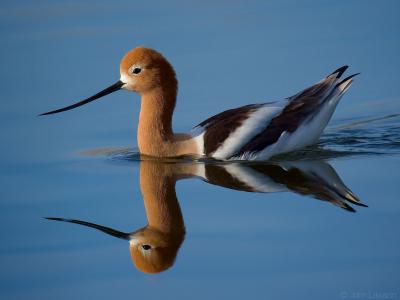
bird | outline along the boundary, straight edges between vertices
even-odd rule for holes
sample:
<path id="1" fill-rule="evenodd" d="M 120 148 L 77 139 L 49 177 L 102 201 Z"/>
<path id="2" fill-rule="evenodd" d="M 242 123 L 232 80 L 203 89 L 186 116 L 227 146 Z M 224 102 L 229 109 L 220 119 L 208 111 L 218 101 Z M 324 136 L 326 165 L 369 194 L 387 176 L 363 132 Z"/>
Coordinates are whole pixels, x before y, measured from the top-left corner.
<path id="1" fill-rule="evenodd" d="M 353 74 L 343 79 L 341 77 L 348 67 L 347 65 L 342 66 L 315 84 L 290 97 L 277 101 L 252 104 L 226 110 L 207 119 L 197 125 L 188 133 L 174 133 L 172 126 L 172 119 L 177 97 L 178 87 L 178 82 L 174 68 L 166 58 L 159 52 L 153 49 L 141 46 L 133 49 L 126 53 L 120 64 L 120 79 L 111 86 L 88 98 L 68 106 L 40 114 L 41 116 L 54 114 L 70 110 L 86 104 L 121 89 L 138 93 L 141 97 L 141 106 L 137 134 L 137 141 L 140 154 L 160 158 L 188 156 L 203 157 L 219 160 L 267 160 L 276 155 L 294 151 L 316 143 L 332 116 L 339 101 L 353 82 L 353 77 L 360 73 Z"/>

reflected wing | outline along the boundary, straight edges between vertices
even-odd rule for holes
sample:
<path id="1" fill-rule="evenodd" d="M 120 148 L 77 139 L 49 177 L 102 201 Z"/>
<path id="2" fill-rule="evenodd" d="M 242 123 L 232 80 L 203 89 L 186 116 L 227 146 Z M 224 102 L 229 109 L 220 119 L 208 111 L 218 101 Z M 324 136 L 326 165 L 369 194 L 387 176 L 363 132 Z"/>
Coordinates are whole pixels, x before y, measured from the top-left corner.
<path id="1" fill-rule="evenodd" d="M 317 199 L 329 202 L 335 205 L 352 212 L 356 212 L 348 203 L 366 207 L 354 193 L 345 185 L 336 172 L 328 163 L 321 161 L 301 161 L 299 162 L 293 162 L 285 163 L 281 166 L 287 170 L 287 174 L 290 179 L 287 183 L 288 188 L 297 193 L 303 195 L 310 196 Z M 275 178 L 279 181 L 282 181 L 282 179 Z"/>
<path id="2" fill-rule="evenodd" d="M 331 166 L 325 162 L 321 161 L 302 161 L 300 162 L 290 162 L 267 164 L 268 163 L 258 164 L 249 164 L 234 162 L 235 163 L 214 164 L 204 165 L 204 169 L 201 176 L 204 180 L 212 184 L 232 189 L 250 192 L 260 192 L 264 193 L 290 191 L 302 195 L 329 202 L 346 210 L 354 212 L 355 210 L 347 203 L 364 206 L 355 194 L 345 185 Z"/>
<path id="3" fill-rule="evenodd" d="M 242 191 L 267 193 L 274 192 L 282 192 L 287 191 L 286 186 L 274 180 L 270 175 L 277 166 L 265 164 L 260 167 L 266 172 L 261 172 L 254 167 L 255 166 L 238 163 L 228 163 L 230 164 L 216 165 L 205 165 L 205 172 L 204 179 L 208 182 L 212 184 L 228 188 Z"/>

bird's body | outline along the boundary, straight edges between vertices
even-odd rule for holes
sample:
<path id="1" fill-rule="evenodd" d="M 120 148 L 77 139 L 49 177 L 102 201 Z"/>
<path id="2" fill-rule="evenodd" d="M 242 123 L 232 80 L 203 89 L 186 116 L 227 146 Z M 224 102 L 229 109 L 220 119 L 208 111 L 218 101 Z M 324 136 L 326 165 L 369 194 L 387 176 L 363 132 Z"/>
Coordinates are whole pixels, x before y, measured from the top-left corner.
<path id="1" fill-rule="evenodd" d="M 92 101 L 121 88 L 139 93 L 141 97 L 141 108 L 137 135 L 139 149 L 141 154 L 158 157 L 173 157 L 185 155 L 204 156 L 222 160 L 233 159 L 267 159 L 275 155 L 299 149 L 316 142 L 329 121 L 340 99 L 347 90 L 351 84 L 353 75 L 343 79 L 339 79 L 348 66 L 345 66 L 338 69 L 321 81 L 293 96 L 281 101 L 258 104 L 252 104 L 225 111 L 202 122 L 189 134 L 175 134 L 172 129 L 172 117 L 175 106 L 178 85 L 173 67 L 169 63 L 161 54 L 151 49 L 140 47 L 129 51 L 122 60 L 120 68 L 121 78 L 117 83 L 97 94 L 76 104 L 57 110 L 46 113 L 50 114 L 68 110 Z"/>
<path id="2" fill-rule="evenodd" d="M 351 78 L 341 83 L 338 75 L 342 70 L 334 73 L 318 83 L 293 96 L 282 101 L 249 105 L 226 111 L 210 118 L 198 125 L 198 128 L 203 131 L 197 136 L 198 144 L 202 146 L 202 154 L 218 159 L 267 159 L 275 155 L 303 148 L 316 142 L 330 119 L 340 99 L 351 83 Z"/>

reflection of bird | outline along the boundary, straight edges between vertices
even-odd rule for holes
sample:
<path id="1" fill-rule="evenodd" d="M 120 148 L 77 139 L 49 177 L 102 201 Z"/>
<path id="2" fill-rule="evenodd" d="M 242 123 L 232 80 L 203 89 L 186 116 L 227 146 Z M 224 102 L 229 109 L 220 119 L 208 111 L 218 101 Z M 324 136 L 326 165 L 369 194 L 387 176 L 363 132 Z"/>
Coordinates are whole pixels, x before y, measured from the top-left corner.
<path id="1" fill-rule="evenodd" d="M 142 154 L 159 157 L 174 157 L 184 155 L 194 155 L 205 156 L 221 159 L 266 159 L 274 155 L 287 152 L 301 148 L 316 142 L 330 119 L 339 100 L 349 87 L 355 74 L 343 79 L 339 79 L 348 66 L 343 66 L 321 81 L 314 85 L 283 101 L 249 105 L 225 111 L 210 118 L 200 123 L 191 134 L 174 134 L 172 128 L 172 117 L 175 105 L 178 85 L 173 68 L 167 60 L 159 53 L 151 49 L 140 47 L 132 50 L 125 55 L 121 62 L 120 71 L 121 76 L 118 82 L 95 95 L 77 103 L 60 109 L 48 112 L 41 115 L 52 114 L 72 109 L 90 102 L 122 88 L 139 93 L 142 99 L 138 130 L 138 139 L 139 149 Z"/>
<path id="2" fill-rule="evenodd" d="M 252 163 L 245 164 L 236 162 L 232 163 L 205 165 L 203 170 L 197 173 L 207 182 L 228 188 L 251 192 L 260 192 L 264 193 L 289 191 L 321 200 L 326 201 L 352 212 L 356 211 L 347 203 L 349 203 L 361 206 L 366 206 L 358 198 L 342 181 L 332 166 L 323 161 L 299 161 L 295 162 L 283 162 L 270 164 Z"/>
<path id="3" fill-rule="evenodd" d="M 350 211 L 355 210 L 345 202 L 365 206 L 344 184 L 330 165 L 321 161 L 314 161 L 294 162 L 278 164 L 242 163 L 207 164 L 188 162 L 180 163 L 153 161 L 140 161 L 140 185 L 146 211 L 148 223 L 145 227 L 130 233 L 123 232 L 104 226 L 84 221 L 59 218 L 48 218 L 48 219 L 78 224 L 94 228 L 110 235 L 129 241 L 132 260 L 138 269 L 147 273 L 157 273 L 165 270 L 172 266 L 185 235 L 185 230 L 183 218 L 175 191 L 175 184 L 177 180 L 185 178 L 198 177 L 212 184 L 243 191 L 254 192 L 266 192 L 290 191 L 329 202 Z"/>
<path id="4" fill-rule="evenodd" d="M 168 164 L 161 164 L 148 161 L 142 161 L 140 167 L 140 185 L 146 211 L 148 224 L 144 227 L 130 233 L 123 232 L 104 226 L 84 221 L 70 219 L 56 218 L 49 218 L 47 219 L 73 223 L 91 227 L 118 238 L 129 240 L 131 256 L 133 262 L 138 269 L 146 273 L 158 273 L 167 269 L 172 266 L 185 235 L 185 229 L 182 215 L 175 191 L 175 182 L 181 177 L 174 165 Z"/>

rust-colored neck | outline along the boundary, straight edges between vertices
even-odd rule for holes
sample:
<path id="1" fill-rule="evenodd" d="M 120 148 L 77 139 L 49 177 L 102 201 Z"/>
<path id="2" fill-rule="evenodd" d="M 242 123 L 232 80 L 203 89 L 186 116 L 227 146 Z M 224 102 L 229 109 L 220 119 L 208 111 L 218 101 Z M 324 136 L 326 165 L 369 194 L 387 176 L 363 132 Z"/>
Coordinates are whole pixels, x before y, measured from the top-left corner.
<path id="1" fill-rule="evenodd" d="M 165 233 L 172 233 L 176 234 L 180 232 L 184 232 L 184 223 L 183 218 L 175 191 L 175 184 L 178 178 L 176 176 L 172 165 L 148 161 L 142 161 L 140 165 L 140 185 L 146 211 L 149 226 Z"/>
<path id="2" fill-rule="evenodd" d="M 172 118 L 176 100 L 176 92 L 167 90 L 160 87 L 152 90 L 142 95 L 138 129 L 138 144 L 141 153 L 149 155 L 160 152 L 160 150 L 163 150 L 165 144 L 171 143 L 173 139 Z"/>
<path id="3" fill-rule="evenodd" d="M 142 94 L 141 105 L 141 109 L 139 118 L 138 133 L 138 145 L 141 154 L 158 157 L 173 157 L 188 154 L 195 155 L 199 154 L 197 145 L 190 135 L 184 134 L 174 134 L 172 127 L 172 117 L 175 106 L 177 93 L 175 85 L 168 88 L 160 86 Z"/>

